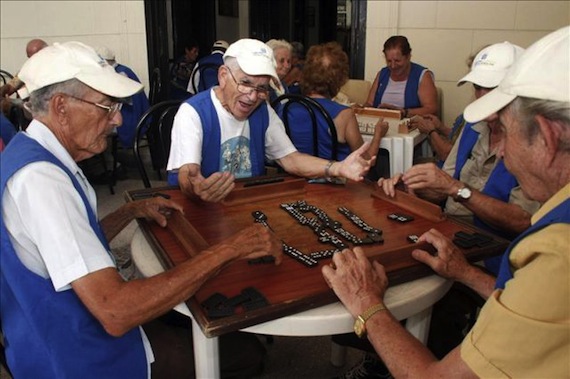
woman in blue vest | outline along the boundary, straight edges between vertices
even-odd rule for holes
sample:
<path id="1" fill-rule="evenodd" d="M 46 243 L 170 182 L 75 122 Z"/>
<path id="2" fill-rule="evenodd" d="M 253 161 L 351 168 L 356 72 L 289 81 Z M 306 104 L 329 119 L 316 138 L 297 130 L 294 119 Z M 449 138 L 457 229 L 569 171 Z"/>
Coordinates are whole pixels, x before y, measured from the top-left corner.
<path id="1" fill-rule="evenodd" d="M 274 57 L 276 62 L 276 70 L 279 80 L 279 81 L 272 80 L 270 83 L 271 87 L 270 96 L 270 102 L 271 102 L 281 95 L 288 93 L 288 87 L 283 79 L 288 74 L 291 69 L 291 65 L 292 47 L 290 43 L 282 39 L 278 40 L 276 39 L 272 39 L 266 42 L 266 45 L 272 48 Z"/>
<path id="2" fill-rule="evenodd" d="M 384 44 L 383 52 L 386 60 L 386 66 L 378 72 L 370 90 L 365 107 L 385 108 L 401 110 L 403 117 L 410 117 L 414 115 L 436 114 L 438 110 L 437 90 L 435 86 L 433 73 L 426 68 L 411 61 L 411 48 L 406 36 L 391 36 Z"/>
<path id="3" fill-rule="evenodd" d="M 338 103 L 333 100 L 348 79 L 349 65 L 348 56 L 342 49 L 341 45 L 335 42 L 331 42 L 312 46 L 308 51 L 302 75 L 301 90 L 303 94 L 314 99 L 326 110 L 333 120 L 336 128 L 338 144 L 337 159 L 343 160 L 353 151 L 357 150 L 364 143 L 354 112 L 350 107 Z M 289 121 L 290 137 L 294 145 L 299 151 L 308 154 L 315 155 L 313 150 L 312 123 L 310 116 L 303 106 L 294 104 L 289 107 L 287 116 Z M 318 156 L 327 159 L 331 158 L 332 141 L 327 122 L 321 115 L 317 113 L 318 131 Z M 387 132 L 388 124 L 383 121 L 376 130 L 368 151 L 368 155 L 373 156 L 377 154 L 382 136 Z"/>

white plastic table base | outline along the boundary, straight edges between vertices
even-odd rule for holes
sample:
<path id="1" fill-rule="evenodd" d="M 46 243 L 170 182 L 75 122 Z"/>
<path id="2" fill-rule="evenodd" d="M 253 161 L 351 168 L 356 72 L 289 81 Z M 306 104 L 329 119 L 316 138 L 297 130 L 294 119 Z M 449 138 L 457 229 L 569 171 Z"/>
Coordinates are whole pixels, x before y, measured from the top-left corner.
<path id="1" fill-rule="evenodd" d="M 384 300 L 386 305 L 397 320 L 407 319 L 406 328 L 421 341 L 425 343 L 429 329 L 432 305 L 445 295 L 453 283 L 439 276 L 433 275 L 388 288 Z M 348 333 L 352 332 L 354 319 L 341 302 L 337 302 L 252 326 L 240 331 L 260 334 L 286 336 L 318 336 Z M 205 337 L 197 323 L 192 319 L 193 341 L 195 358 L 196 378 L 220 378 L 218 337 L 210 338 Z M 152 276 L 164 271 L 152 248 L 146 240 L 141 230 L 137 229 L 130 244 L 134 262 L 141 273 L 146 277 Z M 186 304 L 182 303 L 173 308 L 181 313 L 192 317 Z"/>

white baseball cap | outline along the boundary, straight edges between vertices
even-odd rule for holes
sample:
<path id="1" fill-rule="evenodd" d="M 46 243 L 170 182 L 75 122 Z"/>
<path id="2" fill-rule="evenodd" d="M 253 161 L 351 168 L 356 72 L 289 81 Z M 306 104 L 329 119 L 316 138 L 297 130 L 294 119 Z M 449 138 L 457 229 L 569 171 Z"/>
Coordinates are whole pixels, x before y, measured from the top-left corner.
<path id="1" fill-rule="evenodd" d="M 26 84 L 24 93 L 19 92 L 23 98 L 35 91 L 50 85 L 73 79 L 77 79 L 95 90 L 112 97 L 119 98 L 127 98 L 143 89 L 143 85 L 118 73 L 102 58 L 91 47 L 79 42 L 66 42 L 64 43 L 56 43 L 41 50 L 26 61 L 17 76 Z"/>
<path id="2" fill-rule="evenodd" d="M 505 41 L 504 42 L 491 45 L 481 50 L 475 57 L 471 66 L 471 70 L 468 74 L 458 81 L 457 85 L 460 86 L 466 82 L 470 82 L 484 88 L 493 88 L 497 87 L 506 74 L 509 68 L 524 51 L 521 47 Z"/>
<path id="3" fill-rule="evenodd" d="M 115 52 L 106 46 L 97 46 L 99 47 L 95 47 L 95 50 L 100 57 L 107 60 L 115 60 Z"/>
<path id="4" fill-rule="evenodd" d="M 212 47 L 212 51 L 219 51 L 224 52 L 228 49 L 229 45 L 229 44 L 227 41 L 223 40 L 218 40 L 216 41 L 215 41 Z"/>
<path id="5" fill-rule="evenodd" d="M 262 75 L 271 76 L 277 80 L 279 80 L 275 70 L 276 64 L 272 49 L 264 43 L 258 40 L 252 39 L 241 39 L 230 45 L 224 55 L 224 59 L 227 57 L 232 57 L 236 58 L 241 70 L 248 75 L 257 76 Z"/>
<path id="6" fill-rule="evenodd" d="M 466 107 L 464 114 L 465 118 L 468 122 L 476 122 L 484 119 L 506 106 L 518 96 L 539 99 L 563 102 L 570 102 L 570 26 L 566 26 L 544 37 L 529 47 L 511 67 L 497 88 L 478 99 Z"/>

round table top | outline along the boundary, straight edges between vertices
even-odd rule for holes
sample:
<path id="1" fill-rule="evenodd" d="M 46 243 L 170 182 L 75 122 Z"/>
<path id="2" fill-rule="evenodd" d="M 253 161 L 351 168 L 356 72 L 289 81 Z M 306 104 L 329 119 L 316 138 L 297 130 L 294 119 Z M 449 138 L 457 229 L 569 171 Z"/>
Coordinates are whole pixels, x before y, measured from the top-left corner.
<path id="1" fill-rule="evenodd" d="M 259 324 L 243 329 L 248 332 L 261 334 L 291 336 L 313 336 L 338 334 L 352 332 L 354 319 L 341 302 L 337 302 Z M 402 320 L 414 315 L 430 307 L 436 302 L 443 297 L 452 285 L 451 281 L 436 275 L 433 275 L 390 287 L 386 292 L 384 300 L 387 307 L 397 319 Z M 165 271 L 140 229 L 136 230 L 131 243 L 131 249 L 134 262 L 142 275 L 149 277 Z M 190 312 L 185 303 L 181 303 L 174 308 L 181 313 L 191 317 Z"/>

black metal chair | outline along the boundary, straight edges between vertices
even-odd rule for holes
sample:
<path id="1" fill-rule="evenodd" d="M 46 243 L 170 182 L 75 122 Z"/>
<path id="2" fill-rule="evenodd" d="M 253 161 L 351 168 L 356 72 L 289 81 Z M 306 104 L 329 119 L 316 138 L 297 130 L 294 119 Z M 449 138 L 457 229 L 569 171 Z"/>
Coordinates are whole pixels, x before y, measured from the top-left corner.
<path id="1" fill-rule="evenodd" d="M 135 160 L 142 180 L 145 188 L 150 188 L 151 186 L 144 162 L 141 149 L 144 147 L 148 147 L 150 154 L 153 169 L 157 171 L 158 180 L 162 180 L 162 175 L 161 171 L 165 169 L 167 163 L 170 150 L 170 136 L 173 120 L 182 101 L 181 99 L 163 101 L 151 106 L 141 117 L 136 128 L 136 135 L 133 148 Z"/>
<path id="2" fill-rule="evenodd" d="M 192 83 L 192 87 L 194 91 L 194 94 L 203 91 L 212 87 L 218 84 L 217 75 L 220 65 L 215 63 L 202 63 L 204 64 L 199 64 L 197 69 L 193 71 L 189 82 Z M 211 71 L 212 75 L 215 71 L 216 78 L 215 82 L 205 82 L 204 79 L 206 75 L 210 74 Z M 200 74 L 200 83 L 196 86 L 195 79 L 195 75 L 199 72 Z"/>
<path id="3" fill-rule="evenodd" d="M 159 102 L 159 97 L 162 86 L 160 69 L 157 67 L 153 69 L 150 80 L 149 93 L 149 103 L 151 106 Z"/>
<path id="4" fill-rule="evenodd" d="M 4 85 L 13 78 L 13 75 L 10 73 L 4 70 L 1 70 L 0 68 L 0 85 Z"/>
<path id="5" fill-rule="evenodd" d="M 13 377 L 8 367 L 5 352 L 6 345 L 5 347 L 4 337 L 1 331 L 1 320 L 0 322 L 0 364 L 6 371 L 10 376 L 11 377 Z"/>
<path id="6" fill-rule="evenodd" d="M 337 160 L 338 152 L 338 140 L 336 128 L 333 120 L 329 114 L 318 102 L 311 98 L 303 95 L 293 94 L 285 94 L 280 96 L 271 103 L 272 107 L 280 114 L 285 127 L 286 132 L 290 138 L 292 137 L 289 125 L 289 119 L 288 112 L 293 104 L 298 104 L 305 108 L 309 116 L 312 128 L 313 156 L 319 156 L 318 139 L 318 129 L 317 114 L 320 114 L 324 118 L 328 125 L 331 141 L 331 156 L 322 158 L 333 160 Z"/>

